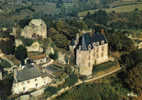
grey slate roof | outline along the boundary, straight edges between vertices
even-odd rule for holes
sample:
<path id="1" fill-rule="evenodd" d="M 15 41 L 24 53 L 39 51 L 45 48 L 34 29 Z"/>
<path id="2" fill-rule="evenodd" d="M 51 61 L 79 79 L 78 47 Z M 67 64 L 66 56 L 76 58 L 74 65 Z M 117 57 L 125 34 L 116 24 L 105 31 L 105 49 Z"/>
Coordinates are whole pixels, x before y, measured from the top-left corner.
<path id="1" fill-rule="evenodd" d="M 27 67 L 22 70 L 17 72 L 17 77 L 16 75 L 17 78 L 18 83 L 19 82 L 31 79 L 38 77 L 41 75 L 40 71 L 35 67 L 29 66 Z"/>
<path id="2" fill-rule="evenodd" d="M 82 35 L 79 41 L 79 46 L 81 46 L 81 49 L 84 50 L 88 50 L 88 46 L 90 45 L 92 49 L 93 47 L 93 43 L 95 42 L 99 42 L 100 45 L 102 40 L 103 41 L 105 42 L 103 43 L 107 43 L 107 41 L 105 37 L 103 37 L 105 36 L 100 33 L 95 33 L 97 32 L 94 33 L 91 35 L 88 33 Z"/>

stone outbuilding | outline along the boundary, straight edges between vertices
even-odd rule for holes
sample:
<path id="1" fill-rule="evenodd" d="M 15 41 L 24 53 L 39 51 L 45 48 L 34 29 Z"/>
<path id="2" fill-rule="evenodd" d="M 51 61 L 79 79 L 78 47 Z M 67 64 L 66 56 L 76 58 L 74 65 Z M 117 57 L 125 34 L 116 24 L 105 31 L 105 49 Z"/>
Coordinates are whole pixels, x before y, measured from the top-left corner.
<path id="1" fill-rule="evenodd" d="M 53 78 L 50 77 L 48 73 L 43 73 L 40 69 L 33 65 L 26 65 L 24 69 L 22 70 L 16 71 L 15 69 L 14 76 L 14 80 L 12 88 L 12 93 L 15 94 L 19 94 L 29 92 L 35 89 L 38 89 L 51 83 L 53 79 Z"/>

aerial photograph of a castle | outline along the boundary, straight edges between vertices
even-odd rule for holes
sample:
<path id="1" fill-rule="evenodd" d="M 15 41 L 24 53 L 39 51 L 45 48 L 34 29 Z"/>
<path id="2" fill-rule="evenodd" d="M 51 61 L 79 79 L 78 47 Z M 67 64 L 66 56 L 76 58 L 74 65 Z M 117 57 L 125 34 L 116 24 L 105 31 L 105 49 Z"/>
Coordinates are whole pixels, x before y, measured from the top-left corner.
<path id="1" fill-rule="evenodd" d="M 142 0 L 0 0 L 0 100 L 142 100 Z"/>

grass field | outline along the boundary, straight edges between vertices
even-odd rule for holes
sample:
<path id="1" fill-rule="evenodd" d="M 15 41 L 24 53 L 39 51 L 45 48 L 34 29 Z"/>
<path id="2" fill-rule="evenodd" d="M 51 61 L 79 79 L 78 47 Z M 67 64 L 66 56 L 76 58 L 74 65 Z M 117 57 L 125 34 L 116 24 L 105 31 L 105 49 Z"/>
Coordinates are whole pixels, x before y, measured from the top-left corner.
<path id="1" fill-rule="evenodd" d="M 112 8 L 110 8 L 102 9 L 109 13 L 110 12 L 114 11 L 119 13 L 124 12 L 128 12 L 132 11 L 137 8 L 140 10 L 142 10 L 142 4 L 141 3 L 139 4 L 135 4 L 123 6 Z M 82 17 L 87 15 L 88 11 L 89 12 L 92 14 L 94 14 L 98 9 L 94 10 L 92 10 L 84 11 L 79 13 L 78 16 Z"/>

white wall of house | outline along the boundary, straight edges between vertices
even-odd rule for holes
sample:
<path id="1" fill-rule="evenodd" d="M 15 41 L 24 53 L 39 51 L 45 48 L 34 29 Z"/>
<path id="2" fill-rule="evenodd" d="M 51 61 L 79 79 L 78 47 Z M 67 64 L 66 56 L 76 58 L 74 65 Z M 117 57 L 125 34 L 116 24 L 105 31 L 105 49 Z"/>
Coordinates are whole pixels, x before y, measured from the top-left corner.
<path id="1" fill-rule="evenodd" d="M 43 78 L 41 77 L 39 77 L 24 81 L 15 83 L 13 83 L 12 92 L 14 94 L 18 94 L 27 92 L 34 89 L 38 89 L 43 86 L 46 85 L 52 81 L 52 79 L 47 76 Z"/>

